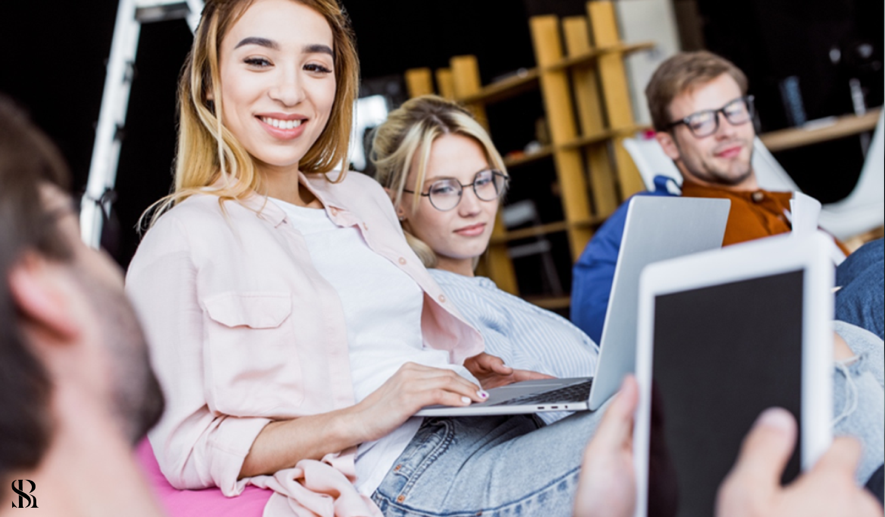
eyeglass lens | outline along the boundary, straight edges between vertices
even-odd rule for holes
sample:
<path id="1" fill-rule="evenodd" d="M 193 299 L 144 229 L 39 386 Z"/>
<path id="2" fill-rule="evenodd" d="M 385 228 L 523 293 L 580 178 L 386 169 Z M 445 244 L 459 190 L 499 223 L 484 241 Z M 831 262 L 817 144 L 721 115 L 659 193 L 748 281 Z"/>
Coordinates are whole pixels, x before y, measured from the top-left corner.
<path id="1" fill-rule="evenodd" d="M 432 183 L 428 191 L 430 201 L 436 209 L 443 211 L 450 210 L 459 204 L 463 191 L 463 186 L 456 179 L 443 179 Z M 486 170 L 476 174 L 472 183 L 464 186 L 472 186 L 477 197 L 484 201 L 492 201 L 498 198 L 503 191 L 506 178 L 502 173 L 492 170 Z"/>
<path id="2" fill-rule="evenodd" d="M 738 125 L 748 122 L 752 117 L 752 107 L 749 98 L 739 98 L 727 104 L 718 110 L 706 110 L 690 115 L 686 120 L 686 124 L 695 136 L 702 137 L 711 135 L 717 131 L 719 126 L 719 112 L 723 113 L 728 122 L 733 125 Z"/>

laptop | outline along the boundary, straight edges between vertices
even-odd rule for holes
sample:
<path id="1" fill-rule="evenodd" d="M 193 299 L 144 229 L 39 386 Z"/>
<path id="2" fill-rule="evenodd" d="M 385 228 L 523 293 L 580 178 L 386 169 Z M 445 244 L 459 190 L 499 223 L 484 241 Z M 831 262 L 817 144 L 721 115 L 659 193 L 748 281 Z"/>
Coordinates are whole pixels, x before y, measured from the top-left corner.
<path id="1" fill-rule="evenodd" d="M 635 357 L 637 304 L 640 273 L 646 264 L 721 247 L 730 207 L 729 200 L 654 196 L 636 196 L 630 201 L 604 325 L 596 371 L 594 377 L 526 381 L 488 390 L 489 399 L 466 407 L 430 406 L 419 411 L 415 416 L 471 416 L 532 413 L 554 411 L 596 410 L 617 391 L 624 376 L 634 371 Z"/>
<path id="2" fill-rule="evenodd" d="M 830 256 L 832 238 L 818 233 L 805 236 L 777 236 L 650 265 L 641 276 L 636 374 L 641 394 L 633 440 L 637 493 L 636 517 L 647 515 L 646 510 L 664 511 L 683 517 L 707 517 L 714 514 L 718 488 L 734 464 L 744 438 L 759 414 L 769 407 L 784 407 L 796 417 L 800 431 L 795 453 L 787 463 L 782 481 L 788 482 L 815 461 L 830 444 L 832 419 L 833 294 L 834 273 Z"/>

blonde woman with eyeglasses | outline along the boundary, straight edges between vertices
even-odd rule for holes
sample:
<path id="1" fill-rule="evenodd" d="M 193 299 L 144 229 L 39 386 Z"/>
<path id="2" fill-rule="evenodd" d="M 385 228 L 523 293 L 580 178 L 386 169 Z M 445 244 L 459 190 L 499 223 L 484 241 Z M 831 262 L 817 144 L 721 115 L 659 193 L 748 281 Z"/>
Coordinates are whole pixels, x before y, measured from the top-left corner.
<path id="1" fill-rule="evenodd" d="M 543 373 L 562 378 L 592 376 L 596 367 L 598 347 L 589 337 L 564 318 L 502 291 L 490 279 L 474 275 L 475 265 L 488 247 L 497 212 L 510 180 L 502 159 L 487 133 L 465 109 L 454 103 L 435 96 L 423 96 L 408 101 L 389 115 L 388 120 L 375 130 L 372 153 L 377 179 L 388 192 L 409 243 L 429 269 L 432 275 L 469 322 L 483 334 L 487 353 L 503 359 L 508 366 Z M 568 414 L 556 412 L 539 414 L 545 422 L 552 423 Z"/>

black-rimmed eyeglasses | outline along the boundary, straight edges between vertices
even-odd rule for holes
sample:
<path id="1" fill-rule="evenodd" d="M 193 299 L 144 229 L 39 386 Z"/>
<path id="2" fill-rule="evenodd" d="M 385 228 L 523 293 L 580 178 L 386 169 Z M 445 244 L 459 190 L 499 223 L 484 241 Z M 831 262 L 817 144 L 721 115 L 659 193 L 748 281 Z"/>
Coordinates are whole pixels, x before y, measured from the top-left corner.
<path id="1" fill-rule="evenodd" d="M 441 211 L 453 210 L 460 202 L 464 188 L 472 187 L 478 199 L 485 201 L 493 201 L 499 198 L 505 192 L 509 177 L 497 170 L 490 169 L 478 172 L 471 183 L 464 185 L 453 178 L 446 178 L 433 181 L 426 192 L 417 193 L 424 197 L 428 197 L 433 207 Z M 405 193 L 416 194 L 415 191 L 404 189 Z"/>
<path id="2" fill-rule="evenodd" d="M 721 108 L 701 111 L 692 114 L 680 120 L 675 121 L 669 124 L 666 129 L 669 130 L 681 124 L 686 125 L 694 136 L 700 138 L 712 135 L 719 130 L 719 113 L 722 113 L 728 122 L 733 125 L 738 125 L 746 123 L 754 117 L 754 97 L 750 95 L 732 100 Z"/>

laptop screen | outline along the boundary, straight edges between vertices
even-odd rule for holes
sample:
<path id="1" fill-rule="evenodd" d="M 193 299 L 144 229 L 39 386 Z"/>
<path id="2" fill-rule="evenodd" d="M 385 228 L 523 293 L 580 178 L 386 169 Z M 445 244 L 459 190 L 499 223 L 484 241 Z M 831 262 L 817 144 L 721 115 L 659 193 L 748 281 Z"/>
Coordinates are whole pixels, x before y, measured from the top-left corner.
<path id="1" fill-rule="evenodd" d="M 654 311 L 653 382 L 649 476 L 649 515 L 677 515 L 681 517 L 708 517 L 713 514 L 717 488 L 734 464 L 744 437 L 761 411 L 773 406 L 785 407 L 800 421 L 801 394 L 803 270 L 657 296 Z M 789 481 L 799 473 L 799 442 L 785 471 L 784 480 Z"/>

